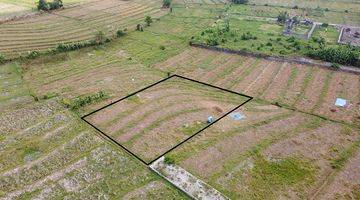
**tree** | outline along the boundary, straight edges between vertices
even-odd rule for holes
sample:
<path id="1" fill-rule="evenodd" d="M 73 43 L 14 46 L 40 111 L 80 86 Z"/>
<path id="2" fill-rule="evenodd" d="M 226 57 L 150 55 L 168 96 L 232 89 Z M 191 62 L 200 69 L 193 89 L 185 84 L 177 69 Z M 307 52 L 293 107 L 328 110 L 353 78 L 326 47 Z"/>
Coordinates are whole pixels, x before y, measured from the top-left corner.
<path id="1" fill-rule="evenodd" d="M 146 16 L 145 21 L 145 23 L 148 25 L 146 26 L 150 26 L 153 21 L 151 17 L 150 16 Z"/>
<path id="2" fill-rule="evenodd" d="M 45 1 L 47 0 L 39 0 L 37 6 L 38 10 L 42 10 L 46 11 L 49 10 L 49 6 L 47 2 Z"/>
<path id="3" fill-rule="evenodd" d="M 172 0 L 163 0 L 163 7 L 165 8 L 169 8 L 172 2 Z"/>

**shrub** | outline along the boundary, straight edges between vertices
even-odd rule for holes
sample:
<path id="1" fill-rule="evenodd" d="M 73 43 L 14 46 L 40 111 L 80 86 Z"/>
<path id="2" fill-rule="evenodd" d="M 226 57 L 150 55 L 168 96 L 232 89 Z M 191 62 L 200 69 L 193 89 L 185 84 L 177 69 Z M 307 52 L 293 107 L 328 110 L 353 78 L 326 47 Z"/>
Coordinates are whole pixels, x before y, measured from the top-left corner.
<path id="1" fill-rule="evenodd" d="M 126 34 L 125 31 L 121 30 L 118 30 L 116 34 L 118 38 L 121 37 L 122 37 Z"/>
<path id="2" fill-rule="evenodd" d="M 138 31 L 143 31 L 143 26 L 141 24 L 137 24 L 136 29 Z"/>
<path id="3" fill-rule="evenodd" d="M 95 35 L 95 42 L 98 44 L 103 44 L 105 43 L 107 38 L 106 37 L 104 32 L 100 30 L 101 31 L 98 31 Z"/>
<path id="4" fill-rule="evenodd" d="M 162 45 L 158 48 L 161 50 L 165 50 L 165 46 Z"/>
<path id="5" fill-rule="evenodd" d="M 52 2 L 48 2 L 45 0 L 39 0 L 37 3 L 37 9 L 40 10 L 46 11 L 58 9 L 63 7 L 63 3 L 62 0 L 53 0 Z"/>
<path id="6" fill-rule="evenodd" d="M 65 44 L 65 43 L 58 44 L 56 48 L 56 51 L 60 52 L 64 52 L 76 50 L 86 47 L 96 45 L 96 42 L 94 41 L 82 41 L 84 42 L 79 42 L 69 43 Z"/>
<path id="7" fill-rule="evenodd" d="M 286 12 L 280 12 L 277 18 L 277 21 L 280 23 L 285 23 L 288 18 L 289 18 L 289 14 Z"/>
<path id="8" fill-rule="evenodd" d="M 39 52 L 35 51 L 28 51 L 28 53 L 26 57 L 26 58 L 33 59 L 39 56 L 40 55 Z"/>
<path id="9" fill-rule="evenodd" d="M 322 23 L 322 25 L 320 26 L 324 27 L 328 27 L 330 25 L 327 23 Z"/>
<path id="10" fill-rule="evenodd" d="M 5 60 L 5 56 L 0 53 L 0 63 L 4 62 Z"/>
<path id="11" fill-rule="evenodd" d="M 172 0 L 163 0 L 163 7 L 165 8 L 169 8 L 172 2 Z"/>
<path id="12" fill-rule="evenodd" d="M 298 6 L 296 5 L 292 8 L 294 9 L 298 9 Z"/>
<path id="13" fill-rule="evenodd" d="M 87 105 L 94 103 L 107 98 L 109 96 L 103 91 L 99 91 L 98 93 L 86 96 L 78 97 L 73 100 L 63 99 L 61 101 L 64 105 L 73 110 L 76 110 Z"/>
<path id="14" fill-rule="evenodd" d="M 150 16 L 146 16 L 145 18 L 145 22 L 147 26 L 150 26 L 153 21 L 151 17 Z"/>
<path id="15" fill-rule="evenodd" d="M 62 0 L 54 0 L 53 2 L 49 2 L 48 5 L 49 5 L 49 9 L 52 10 L 58 9 L 63 7 L 63 5 Z"/>
<path id="16" fill-rule="evenodd" d="M 165 156 L 164 161 L 164 163 L 170 165 L 175 163 L 175 159 L 173 157 L 169 156 Z"/>
<path id="17" fill-rule="evenodd" d="M 244 4 L 248 3 L 248 0 L 231 0 L 232 3 L 237 4 Z"/>

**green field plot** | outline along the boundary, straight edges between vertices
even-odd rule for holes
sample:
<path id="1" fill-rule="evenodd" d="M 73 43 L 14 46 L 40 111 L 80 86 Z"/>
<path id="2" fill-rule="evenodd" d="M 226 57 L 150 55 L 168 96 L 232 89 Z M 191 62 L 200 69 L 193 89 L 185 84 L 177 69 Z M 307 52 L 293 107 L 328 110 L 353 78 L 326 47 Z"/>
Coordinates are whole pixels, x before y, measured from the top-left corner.
<path id="1" fill-rule="evenodd" d="M 249 99 L 250 98 L 188 80 L 177 77 L 173 77 L 167 80 L 138 93 L 86 117 L 85 119 L 92 124 L 134 153 L 146 162 L 150 162 L 165 152 L 204 128 L 208 125 L 208 117 L 212 117 L 214 121 L 220 118 Z"/>
<path id="2" fill-rule="evenodd" d="M 301 198 L 311 197 L 315 188 L 322 184 L 323 178 L 332 171 L 337 171 L 332 166 L 329 161 L 338 159 L 342 153 L 353 146 L 359 139 L 358 129 L 354 129 L 311 116 L 291 111 L 261 102 L 253 101 L 236 110 L 247 118 L 237 121 L 229 116 L 202 134 L 193 138 L 191 142 L 185 144 L 165 156 L 172 158 L 177 164 L 199 177 L 232 199 L 278 199 L 282 197 Z M 328 137 L 333 138 L 328 141 Z"/>
<path id="3" fill-rule="evenodd" d="M 227 11 L 229 14 L 241 17 L 246 17 L 251 16 L 256 17 L 271 18 L 275 18 L 282 12 L 286 12 L 290 14 L 290 16 L 298 16 L 315 21 L 340 24 L 344 24 L 359 25 L 360 23 L 359 16 L 360 18 L 360 12 L 353 13 L 345 12 L 340 12 L 328 10 L 324 8 L 315 8 L 317 7 L 293 9 L 285 7 L 275 6 L 254 5 L 250 4 L 244 5 L 232 5 Z"/>
<path id="4" fill-rule="evenodd" d="M 49 101 L 39 104 L 39 103 L 6 113 L 0 113 L 0 130 L 2 134 L 0 138 L 1 147 L 0 156 L 0 198 L 30 199 L 34 198 L 57 199 L 67 198 L 72 199 L 82 198 L 137 199 L 144 198 L 187 199 L 184 195 L 156 176 L 131 156 L 119 150 L 111 144 L 103 140 L 92 130 L 83 125 L 78 118 L 53 101 Z"/>

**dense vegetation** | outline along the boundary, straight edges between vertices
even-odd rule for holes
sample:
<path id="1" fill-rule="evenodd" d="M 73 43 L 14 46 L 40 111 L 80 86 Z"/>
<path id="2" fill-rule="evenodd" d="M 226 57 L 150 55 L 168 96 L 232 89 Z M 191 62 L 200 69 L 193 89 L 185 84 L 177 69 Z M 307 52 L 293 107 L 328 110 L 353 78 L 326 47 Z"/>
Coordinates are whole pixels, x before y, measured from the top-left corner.
<path id="1" fill-rule="evenodd" d="M 330 47 L 320 48 L 308 51 L 307 55 L 313 58 L 315 58 L 323 60 L 330 62 L 342 64 L 346 65 L 350 65 L 358 67 L 360 67 L 360 48 L 358 47 L 344 46 L 339 46 L 337 47 Z"/>

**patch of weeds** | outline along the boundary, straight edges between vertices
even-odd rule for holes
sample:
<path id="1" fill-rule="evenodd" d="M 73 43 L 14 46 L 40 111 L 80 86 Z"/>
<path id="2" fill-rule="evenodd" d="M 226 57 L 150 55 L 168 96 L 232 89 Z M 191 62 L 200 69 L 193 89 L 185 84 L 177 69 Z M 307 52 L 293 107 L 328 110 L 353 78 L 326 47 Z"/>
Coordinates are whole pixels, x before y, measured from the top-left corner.
<path id="1" fill-rule="evenodd" d="M 30 161 L 32 160 L 40 154 L 40 152 L 39 148 L 35 145 L 27 145 L 23 150 L 22 156 L 25 162 Z"/>
<path id="2" fill-rule="evenodd" d="M 253 197 L 259 199 L 268 199 L 275 196 L 276 191 L 283 190 L 284 188 L 296 186 L 296 184 L 313 182 L 314 178 L 315 168 L 309 163 L 311 162 L 306 162 L 297 158 L 291 157 L 286 158 L 273 161 L 266 160 L 262 155 L 258 154 L 254 158 L 254 167 L 251 172 L 251 189 L 253 192 Z"/>
<path id="3" fill-rule="evenodd" d="M 353 154 L 360 146 L 360 140 L 358 140 L 354 143 L 348 148 L 341 152 L 340 152 L 339 156 L 331 161 L 331 165 L 333 169 L 341 169 L 345 164 L 348 160 Z"/>

